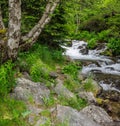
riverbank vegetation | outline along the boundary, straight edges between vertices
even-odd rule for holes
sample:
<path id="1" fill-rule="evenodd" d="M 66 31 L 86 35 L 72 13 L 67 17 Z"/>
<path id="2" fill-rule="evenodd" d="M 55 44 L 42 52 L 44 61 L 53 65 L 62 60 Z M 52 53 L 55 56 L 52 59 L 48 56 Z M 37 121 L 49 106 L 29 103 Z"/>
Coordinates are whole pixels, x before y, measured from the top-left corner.
<path id="1" fill-rule="evenodd" d="M 22 77 L 25 72 L 29 74 L 31 79 L 36 82 L 41 82 L 45 83 L 48 88 L 52 88 L 52 84 L 55 83 L 53 78 L 49 76 L 50 71 L 55 71 L 60 70 L 61 74 L 67 75 L 65 80 L 64 84 L 69 90 L 75 93 L 75 99 L 69 100 L 61 96 L 56 100 L 53 98 L 54 92 L 51 92 L 51 99 L 45 102 L 47 106 L 59 103 L 63 105 L 68 105 L 79 110 L 83 107 L 87 105 L 87 102 L 83 99 L 78 98 L 76 91 L 79 87 L 79 84 L 81 81 L 77 75 L 81 68 L 81 64 L 72 62 L 73 63 L 68 63 L 64 56 L 62 55 L 63 51 L 59 45 L 63 43 L 67 38 L 68 40 L 73 39 L 84 40 L 88 42 L 88 48 L 93 49 L 97 47 L 98 43 L 106 43 L 108 49 L 105 53 L 106 55 L 115 56 L 120 56 L 120 1 L 118 0 L 66 0 L 60 2 L 54 13 L 52 14 L 52 18 L 50 23 L 46 25 L 38 39 L 36 43 L 27 51 L 22 52 L 18 52 L 18 55 L 15 61 L 9 60 L 3 64 L 2 58 L 4 57 L 3 51 L 6 50 L 0 50 L 0 126 L 27 126 L 26 120 L 28 112 L 25 107 L 24 103 L 11 99 L 9 95 L 13 90 L 15 86 L 15 82 L 17 77 Z M 41 17 L 47 2 L 42 0 L 38 1 L 26 0 L 22 0 L 22 11 L 21 34 L 24 35 L 39 21 L 39 17 Z M 0 5 L 2 9 L 3 21 L 6 28 L 8 25 L 8 12 L 7 8 L 8 4 L 7 0 L 5 0 L 0 2 Z M 6 39 L 7 28 L 5 29 L 0 29 L 0 43 L 3 39 L 6 43 L 7 37 Z M 90 83 L 85 85 L 85 89 L 88 90 L 92 87 Z"/>

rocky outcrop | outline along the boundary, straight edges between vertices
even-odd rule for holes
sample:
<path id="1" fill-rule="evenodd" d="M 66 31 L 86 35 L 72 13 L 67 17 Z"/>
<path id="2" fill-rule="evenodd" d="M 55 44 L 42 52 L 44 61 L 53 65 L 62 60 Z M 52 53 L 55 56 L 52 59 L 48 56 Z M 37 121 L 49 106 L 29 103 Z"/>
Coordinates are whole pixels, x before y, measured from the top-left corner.
<path id="1" fill-rule="evenodd" d="M 100 107 L 93 105 L 89 105 L 91 106 L 88 106 L 81 110 L 81 113 L 85 114 L 86 116 L 92 118 L 95 122 L 99 123 L 99 124 L 108 122 L 112 122 L 112 118 L 105 112 L 105 110 Z"/>
<path id="2" fill-rule="evenodd" d="M 57 120 L 65 124 L 65 125 L 72 126 L 101 126 L 98 124 L 90 118 L 88 117 L 84 114 L 80 112 L 79 112 L 76 110 L 70 107 L 66 106 L 57 105 L 57 115 L 56 116 Z"/>
<path id="3" fill-rule="evenodd" d="M 102 108 L 92 105 L 86 107 L 82 110 L 80 112 L 70 107 L 66 106 L 57 105 L 56 114 L 57 112 L 56 116 L 57 120 L 65 124 L 65 125 L 72 126 L 108 126 L 107 124 L 115 125 L 113 124 L 115 124 L 109 116 Z"/>
<path id="4" fill-rule="evenodd" d="M 51 124 L 54 126 L 59 123 L 62 124 L 70 126 L 103 126 L 106 122 L 107 124 L 112 123 L 112 120 L 108 115 L 102 108 L 92 105 L 86 107 L 80 111 L 77 110 L 72 108 L 73 107 L 59 105 L 53 104 L 55 105 L 51 107 L 53 108 L 48 108 L 46 109 L 44 101 L 44 99 L 50 99 L 50 90 L 44 85 L 40 83 L 36 83 L 24 78 L 18 78 L 17 80 L 17 84 L 15 88 L 13 94 L 12 92 L 11 96 L 17 99 L 25 101 L 27 106 L 28 112 L 27 110 L 28 116 L 28 120 L 29 124 L 34 126 L 38 126 L 42 124 Z M 67 99 L 75 98 L 76 100 L 76 95 L 70 91 L 65 87 L 64 88 L 63 81 L 58 79 L 57 78 L 57 83 L 55 88 L 54 89 L 55 93 L 58 95 L 62 96 Z M 81 92 L 81 95 L 79 92 L 79 96 L 83 97 L 81 98 L 86 98 L 91 102 L 95 102 L 95 100 L 93 94 L 90 93 L 92 92 Z M 49 111 L 49 116 L 45 116 L 45 114 L 41 114 L 45 112 L 45 111 Z M 52 121 L 51 123 L 51 119 L 52 117 Z"/>
<path id="5" fill-rule="evenodd" d="M 50 90 L 46 88 L 43 84 L 39 83 L 31 82 L 33 81 L 23 78 L 18 78 L 17 81 L 17 85 L 14 90 L 12 94 L 10 95 L 13 97 L 19 100 L 22 100 L 26 102 L 31 102 L 31 101 L 36 104 L 39 105 L 40 105 L 44 104 L 43 99 L 45 98 L 49 98 L 50 91 L 48 91 Z"/>

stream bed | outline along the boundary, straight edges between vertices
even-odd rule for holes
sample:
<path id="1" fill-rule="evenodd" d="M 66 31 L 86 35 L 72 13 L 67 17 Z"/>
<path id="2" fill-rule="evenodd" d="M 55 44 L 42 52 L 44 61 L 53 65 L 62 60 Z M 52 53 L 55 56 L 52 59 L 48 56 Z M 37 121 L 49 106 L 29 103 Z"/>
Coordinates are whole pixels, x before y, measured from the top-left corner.
<path id="1" fill-rule="evenodd" d="M 103 43 L 93 50 L 88 50 L 86 42 L 82 41 L 73 40 L 71 46 L 61 46 L 66 50 L 63 54 L 74 60 L 77 60 L 83 63 L 82 72 L 81 70 L 82 75 L 86 77 L 93 76 L 94 80 L 96 80 L 103 90 L 102 93 L 97 97 L 101 97 L 106 100 L 107 98 L 109 101 L 110 102 L 103 105 L 101 106 L 106 109 L 111 116 L 113 116 L 113 119 L 120 121 L 120 57 L 110 57 L 102 55 L 101 54 L 107 49 L 105 44 Z M 113 114 L 112 111 L 115 111 Z"/>

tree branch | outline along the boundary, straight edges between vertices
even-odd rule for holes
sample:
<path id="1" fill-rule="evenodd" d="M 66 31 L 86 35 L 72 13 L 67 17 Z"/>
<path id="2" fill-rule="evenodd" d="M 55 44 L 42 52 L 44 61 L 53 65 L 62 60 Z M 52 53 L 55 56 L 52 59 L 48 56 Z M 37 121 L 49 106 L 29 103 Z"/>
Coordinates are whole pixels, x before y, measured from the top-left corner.
<path id="1" fill-rule="evenodd" d="M 20 48 L 24 48 L 26 46 L 31 46 L 35 43 L 39 36 L 42 31 L 42 30 L 45 26 L 47 24 L 50 22 L 52 16 L 51 16 L 53 13 L 57 5 L 59 4 L 60 0 L 49 0 L 48 5 L 47 3 L 46 8 L 44 12 L 42 17 L 37 24 L 38 25 L 35 25 L 27 35 L 22 37 L 21 39 L 22 43 L 21 42 Z"/>

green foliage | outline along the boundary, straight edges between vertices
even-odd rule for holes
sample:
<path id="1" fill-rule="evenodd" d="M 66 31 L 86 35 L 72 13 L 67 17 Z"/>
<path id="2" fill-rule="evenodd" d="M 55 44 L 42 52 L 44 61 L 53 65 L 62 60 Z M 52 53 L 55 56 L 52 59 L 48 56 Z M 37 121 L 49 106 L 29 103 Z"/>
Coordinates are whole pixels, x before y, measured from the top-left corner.
<path id="1" fill-rule="evenodd" d="M 47 65 L 47 70 L 49 66 L 52 69 L 54 69 L 56 63 L 60 64 L 64 62 L 64 57 L 62 55 L 62 51 L 57 49 L 52 49 L 44 45 L 41 45 L 36 43 L 28 52 L 19 53 L 19 57 L 17 63 L 20 68 L 21 71 L 26 71 L 31 72 L 29 71 L 31 68 L 31 66 L 33 70 L 35 66 L 36 70 L 37 69 L 34 64 L 36 64 L 36 62 L 38 67 L 38 63 L 37 62 L 41 62 L 39 63 L 43 65 L 43 67 L 46 67 Z M 42 67 L 41 70 L 43 69 Z"/>
<path id="2" fill-rule="evenodd" d="M 75 78 L 77 78 L 78 74 L 78 70 L 82 69 L 81 68 L 81 67 L 78 63 L 78 65 L 75 63 L 69 63 L 68 65 L 64 66 L 63 70 L 62 71 L 63 73 L 68 74 L 72 77 Z"/>
<path id="3" fill-rule="evenodd" d="M 24 103 L 23 102 L 14 100 L 8 97 L 9 98 L 3 97 L 5 98 L 0 99 L 0 126 L 28 126 L 28 125 L 25 120 L 25 119 L 22 115 L 22 113 L 26 112 L 26 108 Z"/>
<path id="4" fill-rule="evenodd" d="M 30 74 L 34 81 L 38 81 L 47 80 L 49 79 L 49 74 L 50 68 L 46 65 L 39 59 L 40 60 L 35 61 L 37 62 L 33 64 L 30 69 Z"/>
<path id="5" fill-rule="evenodd" d="M 84 99 L 78 98 L 80 97 L 70 98 L 68 99 L 63 96 L 58 96 L 58 97 L 60 104 L 67 106 L 71 106 L 71 107 L 76 109 L 79 110 L 86 106 L 87 104 L 87 103 Z"/>
<path id="6" fill-rule="evenodd" d="M 68 87 L 66 88 L 73 92 L 77 90 L 78 89 L 80 85 L 79 80 L 75 79 L 70 76 L 68 76 L 67 79 L 65 79 L 64 83 L 65 87 Z"/>
<path id="7" fill-rule="evenodd" d="M 49 98 L 43 98 L 44 103 L 46 107 L 53 106 L 55 103 L 54 96 L 52 95 L 50 95 Z"/>
<path id="8" fill-rule="evenodd" d="M 104 30 L 99 33 L 98 32 L 97 40 L 101 42 L 102 41 L 107 41 L 109 38 L 109 36 L 111 32 L 108 28 L 108 30 Z"/>
<path id="9" fill-rule="evenodd" d="M 89 40 L 88 43 L 88 48 L 93 49 L 97 46 L 97 39 L 95 38 L 93 38 Z"/>
<path id="10" fill-rule="evenodd" d="M 85 90 L 86 91 L 90 91 L 94 92 L 95 90 L 95 85 L 93 85 L 93 83 L 91 82 L 93 82 L 91 78 L 90 78 L 84 83 L 83 87 Z"/>
<path id="11" fill-rule="evenodd" d="M 12 61 L 8 61 L 8 62 L 0 66 L 0 95 L 2 96 L 6 95 L 11 91 L 15 84 L 14 75 L 15 71 L 14 73 L 13 67 L 14 65 L 10 62 Z"/>
<path id="12" fill-rule="evenodd" d="M 108 44 L 108 48 L 112 50 L 113 52 L 113 54 L 118 55 L 120 55 L 120 39 L 111 38 L 110 40 L 109 38 Z"/>
<path id="13" fill-rule="evenodd" d="M 92 32 L 99 32 L 105 29 L 106 29 L 106 24 L 105 20 L 101 17 L 98 17 L 97 14 L 94 18 L 94 16 L 92 17 L 88 20 L 82 23 L 80 27 L 81 30 L 86 30 Z"/>

